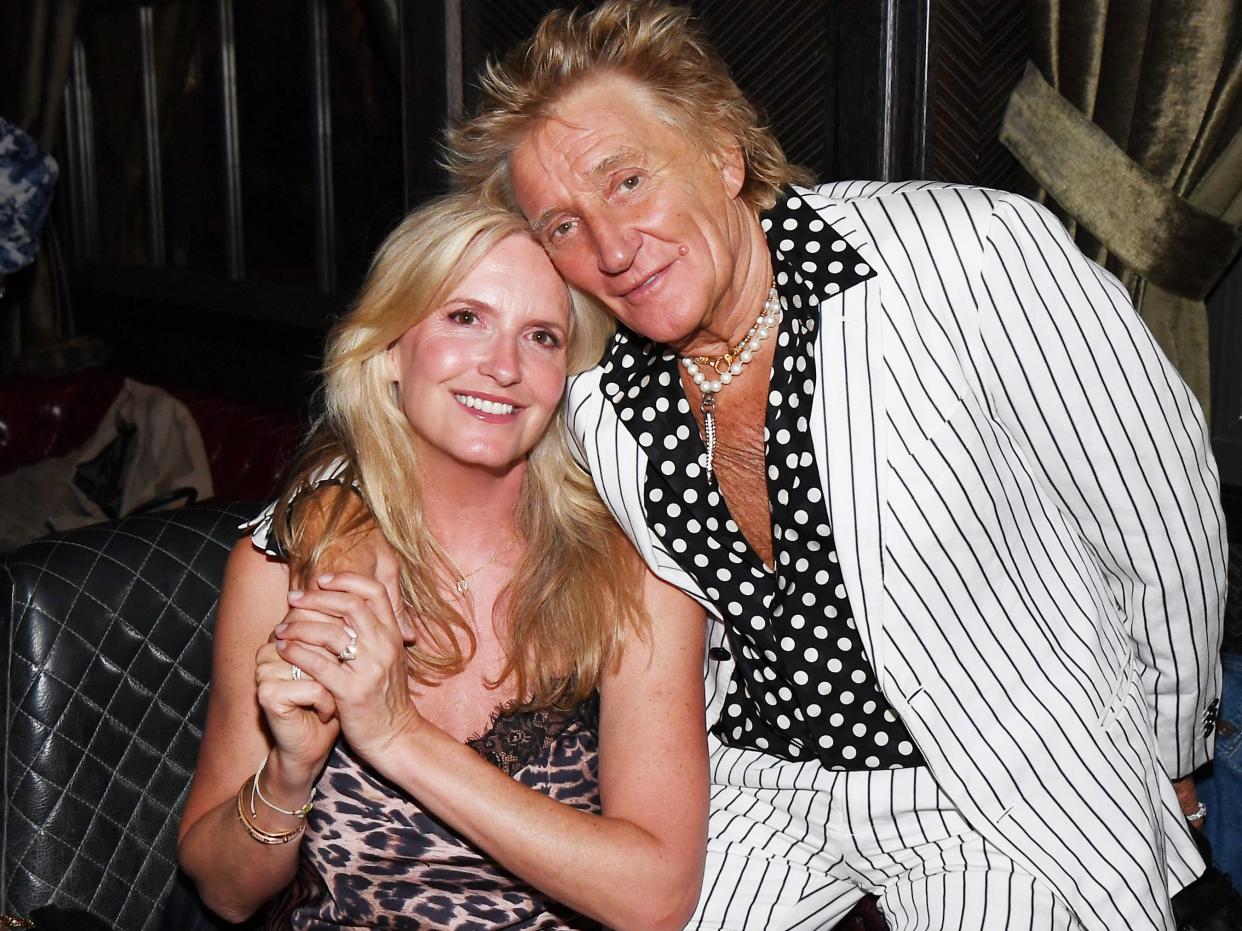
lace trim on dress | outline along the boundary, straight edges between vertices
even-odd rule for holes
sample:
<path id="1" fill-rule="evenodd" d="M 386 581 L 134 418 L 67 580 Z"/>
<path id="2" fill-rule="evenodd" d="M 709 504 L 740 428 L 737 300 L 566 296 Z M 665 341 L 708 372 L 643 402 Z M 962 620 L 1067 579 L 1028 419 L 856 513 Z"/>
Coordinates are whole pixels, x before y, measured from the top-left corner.
<path id="1" fill-rule="evenodd" d="M 507 705 L 497 709 L 487 730 L 481 735 L 469 739 L 466 743 L 486 760 L 512 777 L 542 754 L 564 733 L 576 724 L 591 730 L 599 729 L 599 696 L 596 692 L 573 708 L 566 710 L 552 708 L 529 711 L 509 711 Z"/>

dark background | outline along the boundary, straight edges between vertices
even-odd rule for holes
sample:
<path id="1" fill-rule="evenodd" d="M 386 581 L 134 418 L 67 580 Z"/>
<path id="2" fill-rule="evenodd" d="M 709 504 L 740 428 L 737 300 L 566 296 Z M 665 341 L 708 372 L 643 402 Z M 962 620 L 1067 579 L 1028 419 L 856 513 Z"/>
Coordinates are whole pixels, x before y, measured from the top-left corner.
<path id="1" fill-rule="evenodd" d="M 64 254 L 75 330 L 107 342 L 114 366 L 154 382 L 176 382 L 300 412 L 310 394 L 325 328 L 350 300 L 374 248 L 407 208 L 445 187 L 437 161 L 442 126 L 475 103 L 474 75 L 486 57 L 507 49 L 532 30 L 554 0 L 152 0 L 149 4 L 155 55 L 146 73 L 140 53 L 140 4 L 129 0 L 83 0 L 77 30 L 79 52 L 72 82 L 89 91 L 89 107 L 76 123 L 68 106 L 54 150 L 63 170 L 52 216 Z M 1033 186 L 996 138 L 1006 100 L 1028 56 L 1028 0 L 689 0 L 746 92 L 761 108 L 791 157 L 824 178 L 929 178 L 1033 192 Z M 1213 434 L 1230 498 L 1242 484 L 1242 365 L 1242 274 L 1236 266 L 1208 303 L 1213 325 Z M 144 133 L 152 118 L 141 93 L 144 75 L 155 81 L 161 209 L 155 220 L 149 190 L 151 167 Z M 4 95 L 17 62 L 0 55 L 0 114 L 9 110 Z M 230 90 L 222 63 L 230 34 L 236 78 Z M 236 106 L 235 146 L 230 147 L 225 115 L 228 100 Z M 86 138 L 92 147 L 89 173 L 78 151 Z M 316 106 L 316 66 L 327 85 Z M 326 171 L 316 172 L 316 151 L 324 152 Z M 231 236 L 229 202 L 240 215 Z M 230 198 L 229 166 L 239 182 Z M 324 27 L 316 42 L 315 15 Z"/>
<path id="2" fill-rule="evenodd" d="M 525 37 L 554 2 L 543 0 L 172 0 L 150 3 L 161 198 L 156 220 L 147 186 L 152 172 L 143 135 L 153 118 L 143 107 L 138 2 L 84 0 L 78 21 L 79 59 L 72 80 L 90 91 L 85 114 L 69 105 L 53 151 L 63 169 L 53 217 L 65 255 L 76 330 L 107 341 L 115 365 L 159 383 L 174 379 L 247 398 L 259 395 L 294 410 L 308 397 L 325 327 L 349 302 L 375 247 L 406 209 L 446 186 L 436 160 L 445 119 L 474 107 L 474 75 L 482 62 Z M 995 138 L 1004 102 L 1025 60 L 1025 0 L 699 0 L 690 4 L 792 157 L 823 178 L 939 178 L 1020 189 L 1023 176 Z M 326 185 L 316 174 L 316 102 L 313 78 L 317 51 L 324 63 L 329 130 L 329 260 L 316 259 L 316 205 Z M 230 98 L 236 107 L 237 233 L 229 237 L 229 139 L 224 110 Z M 221 14 L 229 8 L 235 79 L 231 96 L 221 60 L 230 31 Z M 316 45 L 311 21 L 318 6 L 326 39 Z M 163 221 L 162 250 L 152 250 L 152 224 Z M 4 112 L 5 67 L 0 60 L 0 113 Z M 79 154 L 86 136 L 91 149 L 90 170 Z"/>

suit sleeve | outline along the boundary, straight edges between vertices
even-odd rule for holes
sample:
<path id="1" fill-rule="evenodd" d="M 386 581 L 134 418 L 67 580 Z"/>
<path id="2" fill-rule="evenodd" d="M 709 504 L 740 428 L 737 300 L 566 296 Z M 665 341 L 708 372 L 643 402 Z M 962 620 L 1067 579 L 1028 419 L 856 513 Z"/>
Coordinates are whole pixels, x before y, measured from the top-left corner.
<path id="1" fill-rule="evenodd" d="M 1016 195 L 996 194 L 984 244 L 979 294 L 981 337 L 994 361 L 993 408 L 1097 565 L 1124 621 L 1137 658 L 1163 764 L 1170 779 L 1186 775 L 1211 758 L 1213 714 L 1220 690 L 1220 650 L 1225 582 L 1225 537 L 1217 473 L 1199 405 L 1142 322 L 1120 282 L 1080 253 L 1057 220 L 1045 209 Z"/>

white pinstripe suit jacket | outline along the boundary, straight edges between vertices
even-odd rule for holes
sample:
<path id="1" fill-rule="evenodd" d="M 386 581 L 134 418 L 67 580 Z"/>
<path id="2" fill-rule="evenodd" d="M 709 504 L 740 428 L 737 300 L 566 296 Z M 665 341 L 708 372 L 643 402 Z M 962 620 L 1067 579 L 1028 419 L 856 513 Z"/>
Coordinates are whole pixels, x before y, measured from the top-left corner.
<path id="1" fill-rule="evenodd" d="M 981 833 L 1060 894 L 1088 929 L 1171 928 L 1168 897 L 1203 870 L 1169 783 L 1210 758 L 1212 705 L 1220 693 L 1219 646 L 1225 560 L 1217 478 L 1199 407 L 1137 316 L 1119 282 L 1081 255 L 1048 211 L 1013 194 L 945 185 L 852 183 L 797 192 L 876 269 L 876 277 L 822 301 L 812 432 L 849 599 L 881 688 L 916 740 L 940 786 Z M 569 429 L 603 496 L 655 572 L 720 614 L 647 527 L 642 503 L 648 456 L 602 396 L 598 368 L 575 378 L 568 393 Z M 717 711 L 730 670 L 716 662 L 708 668 L 709 716 Z"/>

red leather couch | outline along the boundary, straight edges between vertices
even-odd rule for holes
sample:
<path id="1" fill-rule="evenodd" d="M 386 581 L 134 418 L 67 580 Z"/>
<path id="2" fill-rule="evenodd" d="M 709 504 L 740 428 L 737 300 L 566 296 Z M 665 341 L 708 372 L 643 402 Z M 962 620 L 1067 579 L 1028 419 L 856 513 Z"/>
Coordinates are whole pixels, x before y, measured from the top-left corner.
<path id="1" fill-rule="evenodd" d="M 88 440 L 121 387 L 125 375 L 112 369 L 97 369 L 51 378 L 8 377 L 0 379 L 0 475 L 50 456 L 64 456 Z M 258 405 L 229 401 L 197 390 L 161 385 L 186 405 L 199 426 L 210 461 L 215 498 L 224 501 L 262 501 L 272 496 L 279 473 L 295 448 L 302 430 L 293 416 Z"/>

